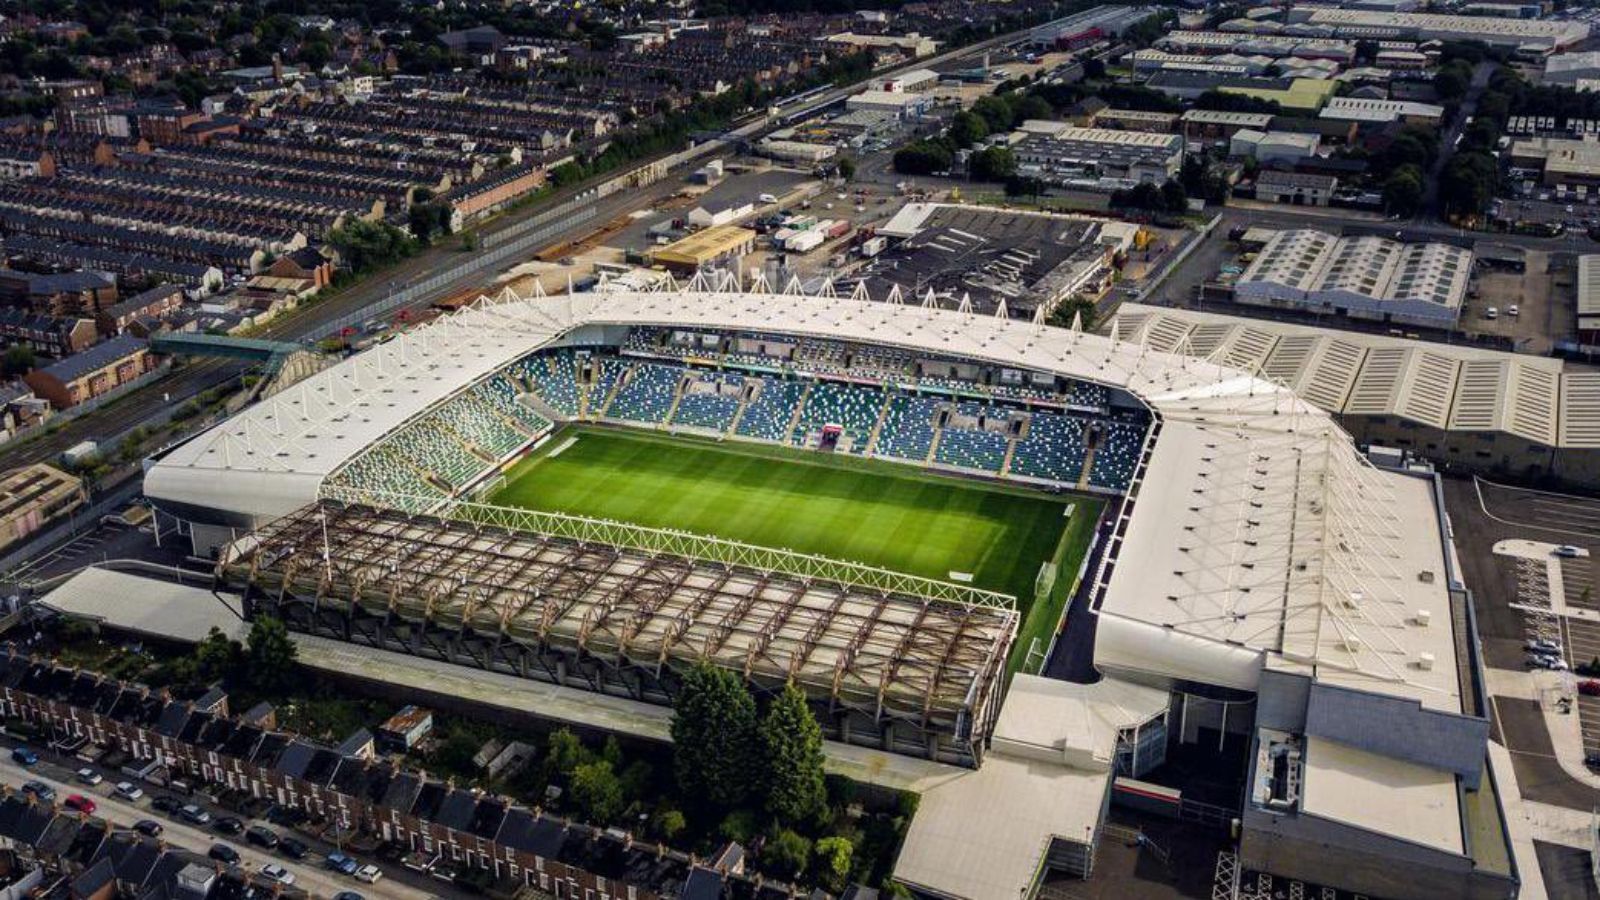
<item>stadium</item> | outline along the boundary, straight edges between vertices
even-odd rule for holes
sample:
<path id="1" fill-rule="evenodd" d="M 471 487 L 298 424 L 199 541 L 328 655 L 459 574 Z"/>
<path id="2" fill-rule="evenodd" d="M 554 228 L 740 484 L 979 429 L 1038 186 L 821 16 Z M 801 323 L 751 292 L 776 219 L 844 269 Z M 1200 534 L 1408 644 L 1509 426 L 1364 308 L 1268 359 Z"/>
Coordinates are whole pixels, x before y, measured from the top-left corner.
<path id="1" fill-rule="evenodd" d="M 1176 745 L 1243 740 L 1252 753 L 1241 819 L 1241 865 L 1392 896 L 1395 857 L 1433 873 L 1440 896 L 1500 896 L 1511 876 L 1486 756 L 1481 680 L 1432 476 L 1374 468 L 1327 413 L 1280 385 L 1209 359 L 1148 349 L 1143 334 L 1094 335 L 892 293 L 874 298 L 705 274 L 650 290 L 491 297 L 352 357 L 270 397 L 148 463 L 146 495 L 184 522 L 198 552 L 217 552 L 219 578 L 295 630 L 660 704 L 671 703 L 678 670 L 701 660 L 737 671 L 758 690 L 802 686 L 831 740 L 979 770 L 925 794 L 895 876 L 928 896 L 1016 896 L 1050 867 L 1088 873 L 1114 777 L 1145 775 Z M 1094 625 L 1082 664 L 1101 680 L 1083 686 L 1039 677 L 1076 584 Z M 1376 801 L 1397 790 L 1433 811 L 1424 817 Z"/>

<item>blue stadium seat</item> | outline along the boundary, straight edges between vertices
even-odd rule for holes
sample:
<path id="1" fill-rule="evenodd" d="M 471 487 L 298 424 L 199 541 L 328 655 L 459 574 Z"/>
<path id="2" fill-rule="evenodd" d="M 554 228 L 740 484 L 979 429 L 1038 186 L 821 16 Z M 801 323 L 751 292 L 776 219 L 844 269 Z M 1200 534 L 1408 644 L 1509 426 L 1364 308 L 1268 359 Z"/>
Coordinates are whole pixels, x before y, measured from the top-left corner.
<path id="1" fill-rule="evenodd" d="M 805 382 L 767 378 L 761 380 L 759 391 L 748 405 L 735 431 L 738 435 L 766 441 L 782 441 L 795 409 L 805 389 Z"/>
<path id="2" fill-rule="evenodd" d="M 875 449 L 877 455 L 924 462 L 933 444 L 935 434 L 933 419 L 945 401 L 927 397 L 910 395 L 897 395 L 890 399 Z"/>

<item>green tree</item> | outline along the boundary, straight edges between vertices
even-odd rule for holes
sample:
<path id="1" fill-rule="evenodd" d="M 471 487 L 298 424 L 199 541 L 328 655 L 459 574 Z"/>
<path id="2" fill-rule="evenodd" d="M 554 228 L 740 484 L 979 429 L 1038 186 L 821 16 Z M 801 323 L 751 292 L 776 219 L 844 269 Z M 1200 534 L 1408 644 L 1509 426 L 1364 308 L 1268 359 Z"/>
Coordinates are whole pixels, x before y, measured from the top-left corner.
<path id="1" fill-rule="evenodd" d="M 736 673 L 702 663 L 686 672 L 675 703 L 671 729 L 674 746 L 674 771 L 682 796 L 721 810 L 737 807 L 749 794 L 757 768 L 756 711 L 754 700 Z"/>
<path id="2" fill-rule="evenodd" d="M 1051 119 L 1055 111 L 1049 102 L 1037 95 L 1030 94 L 1025 96 L 1014 104 L 1014 119 L 1015 125 L 1031 119 Z"/>
<path id="3" fill-rule="evenodd" d="M 765 778 L 765 805 L 767 812 L 781 822 L 792 824 L 804 822 L 818 815 L 825 807 L 827 797 L 824 772 L 821 730 L 806 702 L 805 694 L 791 683 L 773 700 L 758 730 Z"/>
<path id="4" fill-rule="evenodd" d="M 681 811 L 674 809 L 667 809 L 658 813 L 653 820 L 653 825 L 655 832 L 662 840 L 670 842 L 683 832 L 687 825 L 686 819 Z"/>
<path id="5" fill-rule="evenodd" d="M 0 358 L 0 370 L 6 377 L 17 377 L 31 371 L 35 364 L 36 357 L 31 347 L 23 344 L 14 344 L 6 348 L 3 358 Z"/>
<path id="6" fill-rule="evenodd" d="M 1458 100 L 1464 96 L 1470 87 L 1472 75 L 1472 65 L 1457 59 L 1441 67 L 1434 77 L 1433 84 L 1436 92 L 1441 99 L 1450 102 Z"/>
<path id="7" fill-rule="evenodd" d="M 977 100 L 972 108 L 972 112 L 983 120 L 991 133 L 1009 130 L 1013 123 L 1013 109 L 1008 101 L 1009 95 L 987 95 Z"/>
<path id="8" fill-rule="evenodd" d="M 256 618 L 247 636 L 246 669 L 253 688 L 268 693 L 287 689 L 293 681 L 297 649 L 282 621 L 267 615 Z"/>
<path id="9" fill-rule="evenodd" d="M 1385 210 L 1392 214 L 1409 217 L 1415 214 L 1419 208 L 1424 195 L 1423 173 L 1414 165 L 1407 165 L 1399 168 L 1384 181 L 1382 191 Z"/>
<path id="10" fill-rule="evenodd" d="M 195 647 L 196 676 L 209 682 L 224 678 L 235 672 L 239 666 L 243 653 L 241 645 L 236 641 L 229 638 L 217 627 L 212 627 L 205 638 Z"/>
<path id="11" fill-rule="evenodd" d="M 843 180 L 847 182 L 853 179 L 857 170 L 857 162 L 851 157 L 846 156 L 839 159 L 836 166 L 838 176 Z"/>
<path id="12" fill-rule="evenodd" d="M 957 148 L 965 149 L 984 139 L 991 131 L 984 119 L 969 111 L 960 111 L 953 117 L 947 133 L 951 141 Z"/>
<path id="13" fill-rule="evenodd" d="M 818 840 L 814 846 L 817 868 L 816 875 L 825 887 L 834 892 L 842 891 L 846 886 L 850 875 L 854 848 L 850 840 L 841 836 L 830 836 Z"/>
<path id="14" fill-rule="evenodd" d="M 1445 166 L 1439 181 L 1439 194 L 1447 214 L 1458 216 L 1475 216 L 1483 212 L 1492 196 L 1498 175 L 1498 168 L 1495 158 L 1484 152 L 1473 151 L 1455 153 Z"/>
<path id="15" fill-rule="evenodd" d="M 776 873 L 785 878 L 795 878 L 803 872 L 811 854 L 811 842 L 803 836 L 789 829 L 780 829 L 771 839 L 763 850 L 764 859 Z"/>
<path id="16" fill-rule="evenodd" d="M 572 797 L 590 821 L 600 824 L 611 824 L 621 815 L 625 806 L 622 785 L 613 768 L 611 762 L 605 759 L 599 759 L 577 766 L 573 771 L 571 782 Z"/>
<path id="17" fill-rule="evenodd" d="M 547 740 L 546 760 L 555 774 L 570 775 L 580 765 L 588 761 L 589 754 L 577 737 L 568 728 L 561 728 L 550 734 Z"/>
<path id="18" fill-rule="evenodd" d="M 991 147 L 971 154 L 968 161 L 969 174 L 975 181 L 1004 181 L 1016 172 L 1017 165 L 1014 153 L 1009 147 Z"/>
<path id="19" fill-rule="evenodd" d="M 1187 211 L 1188 205 L 1188 198 L 1187 193 L 1182 184 L 1175 180 L 1168 179 L 1160 188 L 1162 206 L 1169 213 L 1181 213 Z"/>
<path id="20" fill-rule="evenodd" d="M 935 172 L 948 171 L 954 158 L 950 149 L 943 141 L 931 140 L 920 140 L 897 150 L 893 157 L 893 165 L 896 172 L 909 175 L 929 175 Z"/>

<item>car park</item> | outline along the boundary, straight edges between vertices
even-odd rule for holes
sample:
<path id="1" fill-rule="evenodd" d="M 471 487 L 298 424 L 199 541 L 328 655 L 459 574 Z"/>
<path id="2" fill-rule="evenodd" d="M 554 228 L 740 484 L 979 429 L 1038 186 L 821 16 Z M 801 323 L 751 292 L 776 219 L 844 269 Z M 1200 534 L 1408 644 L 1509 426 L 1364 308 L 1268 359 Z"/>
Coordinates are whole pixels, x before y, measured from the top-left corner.
<path id="1" fill-rule="evenodd" d="M 96 810 L 97 806 L 94 801 L 80 794 L 72 794 L 65 798 L 63 802 L 63 806 L 68 809 L 85 814 L 93 814 Z"/>
<path id="2" fill-rule="evenodd" d="M 237 850 L 224 843 L 215 843 L 209 848 L 208 855 L 211 859 L 231 865 L 237 864 L 241 858 Z"/>
<path id="3" fill-rule="evenodd" d="M 81 783 L 91 786 L 99 785 L 104 780 L 102 776 L 90 768 L 86 767 L 78 770 L 75 774 L 76 779 Z"/>
<path id="4" fill-rule="evenodd" d="M 124 781 L 116 784 L 113 790 L 116 796 L 124 800 L 132 802 L 141 799 L 144 795 L 143 790 L 139 787 L 130 782 Z"/>
<path id="5" fill-rule="evenodd" d="M 149 819 L 143 819 L 134 823 L 132 827 L 134 831 L 149 837 L 160 837 L 164 831 L 164 826 L 159 822 Z"/>

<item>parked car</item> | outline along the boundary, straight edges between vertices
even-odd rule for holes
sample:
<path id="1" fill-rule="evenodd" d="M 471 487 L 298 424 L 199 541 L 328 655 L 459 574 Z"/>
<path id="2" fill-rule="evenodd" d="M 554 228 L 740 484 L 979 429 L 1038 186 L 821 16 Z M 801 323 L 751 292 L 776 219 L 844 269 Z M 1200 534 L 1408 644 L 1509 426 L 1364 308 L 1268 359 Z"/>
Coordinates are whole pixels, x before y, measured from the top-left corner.
<path id="1" fill-rule="evenodd" d="M 237 864 L 241 858 L 237 850 L 224 843 L 215 843 L 209 848 L 208 856 L 212 859 L 231 865 Z"/>
<path id="2" fill-rule="evenodd" d="M 1561 652 L 1562 646 L 1559 642 L 1548 638 L 1531 639 L 1525 644 L 1525 648 L 1528 652 L 1536 654 L 1555 655 Z"/>
<path id="3" fill-rule="evenodd" d="M 264 826 L 254 825 L 248 828 L 245 833 L 246 839 L 251 843 L 266 848 L 273 848 L 278 846 L 280 842 L 276 833 Z"/>
<path id="4" fill-rule="evenodd" d="M 219 832 L 230 835 L 236 835 L 241 834 L 244 830 L 244 824 L 240 819 L 230 816 L 224 816 L 216 819 L 212 827 Z"/>
<path id="5" fill-rule="evenodd" d="M 203 809 L 193 804 L 181 806 L 177 814 L 185 821 L 194 825 L 207 825 L 211 820 L 211 815 Z"/>
<path id="6" fill-rule="evenodd" d="M 1555 549 L 1554 554 L 1559 557 L 1569 558 L 1573 558 L 1580 555 L 1580 548 L 1573 545 L 1562 545 Z"/>
<path id="7" fill-rule="evenodd" d="M 184 805 L 178 798 L 167 795 L 161 795 L 154 798 L 151 804 L 152 808 L 157 811 L 169 814 L 179 814 Z"/>
<path id="8" fill-rule="evenodd" d="M 32 794 L 39 802 L 50 802 L 56 797 L 56 791 L 50 786 L 38 781 L 30 781 L 23 784 L 21 790 L 25 793 Z"/>
<path id="9" fill-rule="evenodd" d="M 274 863 L 269 863 L 262 866 L 260 870 L 261 875 L 283 886 L 289 886 L 295 883 L 295 875 L 282 866 Z"/>
<path id="10" fill-rule="evenodd" d="M 359 868 L 357 861 L 341 852 L 335 851 L 325 856 L 325 866 L 329 869 L 348 875 L 353 875 Z"/>
<path id="11" fill-rule="evenodd" d="M 1600 680 L 1590 679 L 1578 682 L 1577 689 L 1580 694 L 1586 696 L 1600 696 Z"/>
<path id="12" fill-rule="evenodd" d="M 1585 755 L 1584 760 L 1585 765 L 1592 768 L 1600 768 L 1600 753 L 1589 753 Z"/>
<path id="13" fill-rule="evenodd" d="M 63 802 L 63 806 L 68 809 L 85 814 L 93 814 L 97 807 L 94 801 L 80 794 L 72 794 L 65 798 Z"/>
<path id="14" fill-rule="evenodd" d="M 354 891 L 342 891 L 334 894 L 332 900 L 365 900 L 364 896 Z"/>
<path id="15" fill-rule="evenodd" d="M 116 784 L 112 791 L 120 798 L 131 802 L 141 799 L 144 795 L 143 789 L 130 782 L 124 781 Z"/>
<path id="16" fill-rule="evenodd" d="M 137 832 L 149 837 L 160 837 L 164 831 L 164 826 L 159 822 L 149 819 L 136 821 L 132 827 Z"/>
<path id="17" fill-rule="evenodd" d="M 1516 317 L 1520 316 L 1520 308 L 1518 304 L 1509 304 L 1506 311 L 1509 316 Z"/>
<path id="18" fill-rule="evenodd" d="M 91 786 L 99 785 L 104 780 L 102 776 L 90 768 L 86 767 L 78 770 L 75 774 L 76 779 L 81 783 Z"/>
<path id="19" fill-rule="evenodd" d="M 377 866 L 369 863 L 370 864 L 361 865 L 353 875 L 359 881 L 370 884 L 374 884 L 381 879 L 383 874 L 381 869 Z"/>
<path id="20" fill-rule="evenodd" d="M 277 845 L 277 850 L 288 858 L 297 860 L 302 859 L 308 854 L 309 848 L 305 843 L 291 836 L 281 838 Z"/>
<path id="21" fill-rule="evenodd" d="M 35 765 L 39 759 L 36 753 L 27 747 L 17 747 L 12 750 L 11 756 L 13 761 L 25 767 Z"/>

